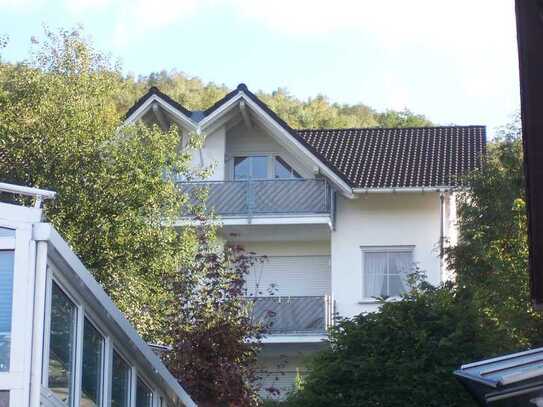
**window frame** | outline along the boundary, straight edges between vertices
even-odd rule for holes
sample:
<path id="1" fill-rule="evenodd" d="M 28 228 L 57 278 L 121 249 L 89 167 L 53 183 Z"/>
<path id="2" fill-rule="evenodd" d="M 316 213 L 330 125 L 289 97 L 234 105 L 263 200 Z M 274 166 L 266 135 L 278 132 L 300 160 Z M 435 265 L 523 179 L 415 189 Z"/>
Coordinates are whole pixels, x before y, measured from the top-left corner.
<path id="1" fill-rule="evenodd" d="M 378 299 L 373 297 L 367 297 L 365 294 L 365 257 L 367 253 L 409 253 L 411 256 L 411 264 L 415 266 L 415 245 L 385 245 L 373 246 L 369 245 L 367 246 L 360 246 L 361 252 L 361 303 L 374 303 L 378 302 Z M 400 299 L 400 296 L 389 296 L 386 301 L 392 301 Z"/>
<path id="2" fill-rule="evenodd" d="M 0 224 L 0 228 L 13 230 L 13 236 L 0 236 L 0 251 L 8 251 L 13 253 L 12 287 L 11 288 L 12 292 L 10 318 L 11 318 L 10 329 L 9 352 L 8 361 L 9 366 L 7 370 L 0 372 L 0 375 L 5 376 L 9 375 L 12 371 L 15 351 L 14 340 L 14 334 L 15 326 L 14 321 L 16 318 L 14 317 L 16 310 L 16 300 L 15 296 L 16 280 L 17 273 L 16 272 L 18 264 L 18 253 L 16 249 L 17 243 L 17 228 L 11 225 Z M 5 389 L 9 391 L 11 389 Z M 11 391 L 10 396 L 11 398 Z"/>
<path id="3" fill-rule="evenodd" d="M 154 386 L 149 385 L 149 381 L 142 375 L 140 373 L 136 368 L 135 377 L 135 396 L 133 405 L 136 406 L 137 404 L 137 392 L 138 380 L 142 382 L 144 386 L 148 389 L 151 395 L 151 407 L 154 407 L 156 402 L 157 397 L 156 396 L 156 392 L 153 387 Z"/>
<path id="4" fill-rule="evenodd" d="M 75 298 L 58 277 L 51 274 L 48 266 L 48 273 L 46 297 L 46 317 L 44 333 L 43 361 L 42 366 L 42 385 L 47 391 L 49 396 L 55 400 L 55 404 L 65 406 L 74 407 L 78 405 L 80 400 L 81 367 L 82 359 L 81 355 L 83 330 L 82 321 L 84 317 L 84 311 L 80 302 Z M 49 387 L 49 368 L 50 354 L 51 322 L 52 294 L 53 284 L 56 284 L 62 292 L 75 306 L 75 321 L 73 358 L 72 365 L 71 386 L 73 386 L 72 397 L 69 403 L 65 403 L 57 397 Z"/>
<path id="5" fill-rule="evenodd" d="M 231 155 L 229 159 L 230 163 L 230 179 L 236 181 L 249 181 L 272 180 L 291 180 L 302 179 L 304 178 L 301 173 L 280 154 L 275 152 L 255 152 L 249 153 L 239 152 Z M 235 161 L 239 158 L 251 158 L 254 157 L 266 157 L 267 161 L 267 174 L 266 178 L 243 178 L 235 179 Z M 276 162 L 276 158 L 279 158 L 291 168 L 291 177 L 287 178 L 276 178 L 275 166 Z M 250 170 L 252 173 L 252 161 L 250 161 Z M 294 172 L 299 175 L 299 177 L 293 176 Z"/>
<path id="6" fill-rule="evenodd" d="M 111 345 L 111 351 L 109 361 L 110 366 L 109 370 L 108 405 L 111 405 L 112 392 L 113 384 L 113 360 L 114 354 L 117 354 L 121 360 L 125 363 L 128 369 L 129 374 L 128 381 L 128 387 L 127 391 L 128 395 L 128 406 L 135 406 L 135 398 L 134 377 L 137 373 L 137 368 L 129 360 L 125 355 L 125 353 L 115 344 Z"/>
<path id="7" fill-rule="evenodd" d="M 100 371 L 100 401 L 98 405 L 100 407 L 105 406 L 106 396 L 105 390 L 106 388 L 106 377 L 108 369 L 108 363 L 107 359 L 108 353 L 108 337 L 102 329 L 100 329 L 98 325 L 90 315 L 85 311 L 83 321 L 87 320 L 96 331 L 102 338 L 101 360 Z M 82 340 L 81 359 L 81 368 L 83 368 L 83 354 L 85 350 L 84 347 L 84 343 Z M 79 402 L 81 402 L 82 386 L 82 377 L 81 375 L 80 388 L 80 395 Z M 84 337 L 84 324 L 83 326 L 83 339 Z"/>
<path id="8" fill-rule="evenodd" d="M 157 402 L 159 394 L 165 396 L 165 402 L 169 404 L 171 400 L 166 396 L 161 385 L 156 383 L 141 367 L 138 362 L 129 357 L 131 349 L 111 334 L 107 322 L 104 317 L 96 313 L 92 305 L 88 304 L 83 295 L 79 293 L 72 283 L 62 272 L 62 266 L 48 259 L 46 278 L 44 333 L 42 360 L 42 380 L 41 399 L 47 406 L 60 407 L 68 406 L 55 396 L 47 386 L 49 363 L 50 320 L 51 316 L 51 296 L 52 282 L 56 283 L 67 297 L 76 305 L 78 314 L 77 320 L 75 361 L 76 365 L 73 403 L 67 407 L 77 407 L 80 403 L 82 388 L 82 373 L 84 322 L 85 317 L 104 339 L 102 368 L 102 383 L 100 407 L 105 407 L 111 404 L 112 363 L 114 350 L 129 367 L 130 374 L 129 383 L 129 407 L 135 407 L 135 378 L 139 377 L 151 391 L 153 399 L 153 407 Z"/>

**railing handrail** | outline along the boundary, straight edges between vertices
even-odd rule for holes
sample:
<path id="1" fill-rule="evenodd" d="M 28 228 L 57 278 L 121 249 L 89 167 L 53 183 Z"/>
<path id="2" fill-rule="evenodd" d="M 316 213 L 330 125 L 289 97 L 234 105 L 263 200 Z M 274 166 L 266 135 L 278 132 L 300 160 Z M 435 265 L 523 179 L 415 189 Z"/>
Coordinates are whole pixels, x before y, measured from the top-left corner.
<path id="1" fill-rule="evenodd" d="M 280 299 L 296 299 L 315 298 L 324 298 L 328 296 L 329 295 L 297 295 L 293 296 L 285 295 L 278 296 L 280 295 L 264 295 L 252 296 L 248 295 L 250 296 L 243 296 L 244 299 L 257 299 L 261 298 L 266 299 L 271 299 L 275 298 Z"/>
<path id="2" fill-rule="evenodd" d="M 220 180 L 211 180 L 189 181 L 175 181 L 176 184 L 207 184 L 230 183 L 245 183 L 268 182 L 283 182 L 287 181 L 292 182 L 307 182 L 309 181 L 322 183 L 326 183 L 326 179 L 312 178 L 265 178 L 261 179 L 242 179 Z"/>
<path id="3" fill-rule="evenodd" d="M 0 182 L 0 192 L 4 192 L 13 194 L 17 195 L 21 195 L 33 197 L 35 200 L 34 206 L 39 209 L 43 200 L 50 199 L 54 199 L 56 195 L 56 192 L 37 188 L 23 186 Z"/>

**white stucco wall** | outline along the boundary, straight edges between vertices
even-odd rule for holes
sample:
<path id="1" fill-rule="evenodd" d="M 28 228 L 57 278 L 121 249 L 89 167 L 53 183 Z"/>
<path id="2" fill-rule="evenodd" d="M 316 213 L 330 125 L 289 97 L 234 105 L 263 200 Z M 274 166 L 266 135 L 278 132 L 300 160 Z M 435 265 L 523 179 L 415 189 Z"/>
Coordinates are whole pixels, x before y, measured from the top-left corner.
<path id="1" fill-rule="evenodd" d="M 336 302 L 336 311 L 342 316 L 349 317 L 363 312 L 377 310 L 376 304 L 361 304 L 362 298 L 362 261 L 361 246 L 381 246 L 414 245 L 414 259 L 420 269 L 426 272 L 430 282 L 436 284 L 440 282 L 441 276 L 439 252 L 440 218 L 440 199 L 438 193 L 417 193 L 411 194 L 400 193 L 396 194 L 368 194 L 354 200 L 338 197 L 337 208 L 336 230 L 331 235 L 332 292 Z"/>
<path id="2" fill-rule="evenodd" d="M 211 166 L 213 170 L 210 175 L 207 180 L 225 180 L 225 167 L 224 159 L 225 155 L 226 133 L 224 127 L 220 127 L 212 133 L 206 135 L 201 149 L 196 149 L 192 155 L 192 166 L 196 169 L 207 168 Z"/>

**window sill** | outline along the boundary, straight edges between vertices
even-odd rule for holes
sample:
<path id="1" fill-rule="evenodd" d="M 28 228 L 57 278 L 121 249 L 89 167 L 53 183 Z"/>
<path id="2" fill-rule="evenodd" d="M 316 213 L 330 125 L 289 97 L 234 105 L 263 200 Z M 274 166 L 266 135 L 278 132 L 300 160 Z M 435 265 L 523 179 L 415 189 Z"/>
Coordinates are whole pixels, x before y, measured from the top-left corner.
<path id="1" fill-rule="evenodd" d="M 401 300 L 401 297 L 390 297 L 383 301 L 373 298 L 367 298 L 363 299 L 358 302 L 359 305 L 378 304 L 382 303 L 383 302 L 387 303 L 388 302 L 397 302 Z"/>

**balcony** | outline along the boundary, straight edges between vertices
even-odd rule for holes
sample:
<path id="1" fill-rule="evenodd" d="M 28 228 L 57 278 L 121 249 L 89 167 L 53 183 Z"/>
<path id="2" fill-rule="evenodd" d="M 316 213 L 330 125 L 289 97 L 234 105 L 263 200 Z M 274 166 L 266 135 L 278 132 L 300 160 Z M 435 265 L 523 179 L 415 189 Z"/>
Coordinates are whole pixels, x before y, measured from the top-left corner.
<path id="1" fill-rule="evenodd" d="M 197 204 L 204 201 L 206 209 L 222 217 L 244 217 L 249 218 L 257 216 L 284 216 L 331 215 L 331 190 L 328 183 L 322 179 L 266 179 L 260 180 L 206 181 L 202 182 L 179 182 L 178 185 L 183 192 L 189 195 L 191 204 Z"/>
<path id="2" fill-rule="evenodd" d="M 333 323 L 334 309 L 334 303 L 330 296 L 296 296 L 280 297 L 271 296 L 267 297 L 248 297 L 247 300 L 251 306 L 252 316 L 253 320 L 267 326 L 267 333 L 270 335 L 324 335 Z"/>

